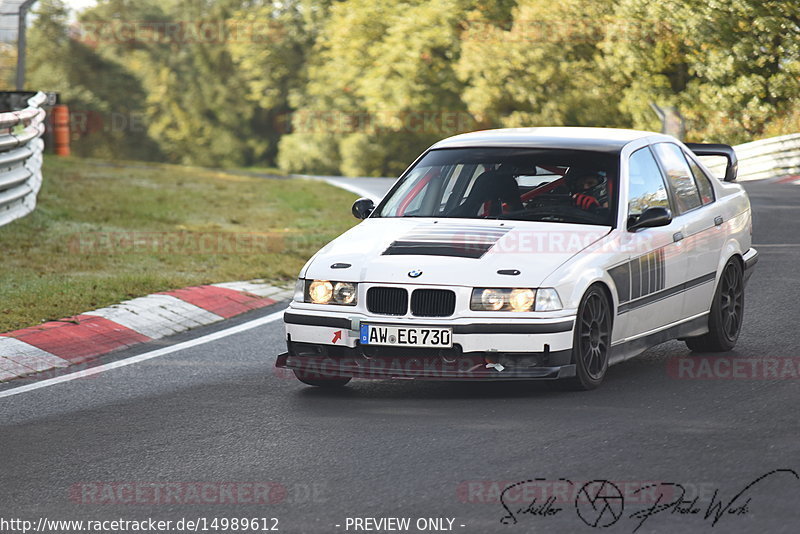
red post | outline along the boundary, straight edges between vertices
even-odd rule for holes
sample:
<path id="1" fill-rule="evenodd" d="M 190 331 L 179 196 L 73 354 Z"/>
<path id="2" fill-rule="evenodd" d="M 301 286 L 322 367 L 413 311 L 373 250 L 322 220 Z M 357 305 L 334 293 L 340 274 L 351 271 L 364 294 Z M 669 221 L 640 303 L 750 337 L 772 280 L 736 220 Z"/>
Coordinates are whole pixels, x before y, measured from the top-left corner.
<path id="1" fill-rule="evenodd" d="M 69 113 L 68 106 L 64 105 L 57 105 L 52 108 L 54 131 L 55 154 L 59 156 L 70 156 L 70 141 L 69 118 Z"/>

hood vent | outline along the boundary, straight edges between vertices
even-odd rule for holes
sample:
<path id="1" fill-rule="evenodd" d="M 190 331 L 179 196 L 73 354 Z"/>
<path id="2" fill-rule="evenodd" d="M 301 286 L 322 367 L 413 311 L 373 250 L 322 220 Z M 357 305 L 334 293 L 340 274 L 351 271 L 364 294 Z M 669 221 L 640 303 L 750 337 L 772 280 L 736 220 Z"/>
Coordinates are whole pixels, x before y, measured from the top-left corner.
<path id="1" fill-rule="evenodd" d="M 476 259 L 480 258 L 494 246 L 512 227 L 506 227 L 458 226 L 452 225 L 427 224 L 415 227 L 412 231 L 396 240 L 384 251 L 382 255 L 425 255 L 459 257 Z"/>

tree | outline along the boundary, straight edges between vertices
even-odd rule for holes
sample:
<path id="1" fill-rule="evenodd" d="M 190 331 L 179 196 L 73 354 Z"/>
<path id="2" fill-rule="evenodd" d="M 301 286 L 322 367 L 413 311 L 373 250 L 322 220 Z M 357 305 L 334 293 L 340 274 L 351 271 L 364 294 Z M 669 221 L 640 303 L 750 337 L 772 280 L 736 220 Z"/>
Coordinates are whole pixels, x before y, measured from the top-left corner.
<path id="1" fill-rule="evenodd" d="M 484 125 L 509 127 L 555 125 L 590 126 L 628 126 L 629 118 L 619 112 L 617 91 L 598 67 L 601 51 L 598 46 L 605 36 L 605 29 L 612 18 L 614 2 L 607 0 L 565 0 L 555 4 L 536 0 L 526 0 L 518 3 L 509 21 L 489 21 L 477 13 L 472 13 L 462 38 L 462 53 L 457 67 L 460 78 L 468 86 L 462 95 L 470 110 Z"/>
<path id="2" fill-rule="evenodd" d="M 143 123 L 146 93 L 139 79 L 118 63 L 105 57 L 73 36 L 68 21 L 68 11 L 61 0 L 41 0 L 37 5 L 35 22 L 29 33 L 29 68 L 27 73 L 29 86 L 38 90 L 58 92 L 62 101 L 70 105 L 73 135 L 79 142 L 74 145 L 76 155 L 137 159 L 160 159 L 160 150 L 149 136 Z"/>
<path id="3" fill-rule="evenodd" d="M 243 0 L 206 0 L 202 2 L 183 0 L 154 1 L 105 0 L 82 14 L 81 24 L 94 31 L 97 53 L 124 64 L 147 89 L 144 105 L 148 131 L 171 161 L 212 166 L 238 166 L 262 163 L 276 140 L 264 135 L 265 126 L 271 123 L 268 109 L 249 99 L 245 88 L 247 79 L 233 52 L 241 39 L 254 39 L 247 31 L 247 21 L 237 19 L 249 8 L 258 8 L 268 3 Z"/>
<path id="4" fill-rule="evenodd" d="M 98 156 L 158 159 L 212 166 L 278 165 L 285 171 L 359 175 L 397 175 L 428 145 L 450 135 L 481 128 L 549 125 L 610 126 L 657 130 L 661 125 L 650 104 L 675 107 L 686 118 L 688 139 L 733 143 L 800 130 L 800 4 L 792 0 L 621 0 L 428 0 L 100 0 L 71 24 L 62 0 L 40 0 L 31 33 L 29 78 L 33 87 L 58 91 L 72 108 L 137 122 L 137 130 L 114 127 L 81 135 L 74 152 Z"/>
<path id="5" fill-rule="evenodd" d="M 151 58 L 148 86 L 150 90 L 147 101 L 151 134 L 175 161 L 211 166 L 239 166 L 252 164 L 263 156 L 267 143 L 256 135 L 253 124 L 260 110 L 245 101 L 242 89 L 244 82 L 228 49 L 228 35 L 224 27 L 236 10 L 246 2 L 207 2 L 203 5 L 187 0 L 177 0 L 168 14 L 170 21 L 178 26 L 177 32 L 156 41 Z"/>
<path id="6" fill-rule="evenodd" d="M 474 122 L 468 114 L 460 97 L 463 86 L 453 68 L 460 52 L 460 25 L 471 4 L 452 0 L 417 1 L 400 3 L 365 0 L 348 0 L 334 5 L 310 58 L 308 83 L 304 92 L 294 97 L 293 132 L 280 140 L 279 164 L 285 169 L 297 172 L 328 172 L 337 167 L 347 175 L 395 175 L 401 172 L 420 151 L 442 137 L 474 128 Z M 314 157 L 308 158 L 301 148 L 310 149 Z"/>
<path id="7" fill-rule="evenodd" d="M 656 3 L 643 0 L 621 0 L 617 10 L 617 24 L 611 27 L 602 46 L 608 71 L 622 88 L 622 109 L 631 115 L 637 128 L 655 129 L 658 122 L 648 108 L 650 102 L 677 107 L 687 120 L 687 138 L 732 143 L 747 141 L 762 134 L 769 123 L 788 113 L 800 94 L 800 4 L 786 0 L 712 0 L 699 4 L 689 0 L 666 0 Z"/>
<path id="8" fill-rule="evenodd" d="M 228 48 L 243 83 L 240 97 L 254 109 L 259 110 L 255 117 L 254 133 L 267 144 L 261 157 L 271 162 L 277 156 L 277 144 L 282 134 L 288 132 L 291 113 L 290 96 L 301 92 L 307 82 L 306 61 L 322 20 L 326 15 L 329 2 L 296 0 L 279 4 L 270 2 L 237 11 L 233 19 L 235 35 L 230 41 Z"/>
<path id="9" fill-rule="evenodd" d="M 15 86 L 16 60 L 16 51 L 15 47 L 8 43 L 4 43 L 0 42 L 0 90 L 13 90 Z"/>

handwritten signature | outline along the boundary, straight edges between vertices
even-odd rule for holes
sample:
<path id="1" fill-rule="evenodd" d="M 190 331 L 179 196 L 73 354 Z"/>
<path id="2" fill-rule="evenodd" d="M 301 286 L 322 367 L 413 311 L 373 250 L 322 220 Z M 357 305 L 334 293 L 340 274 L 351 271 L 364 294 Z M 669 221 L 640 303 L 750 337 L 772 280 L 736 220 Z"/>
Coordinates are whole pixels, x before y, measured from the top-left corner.
<path id="1" fill-rule="evenodd" d="M 650 518 L 663 513 L 701 517 L 715 527 L 722 519 L 749 514 L 755 486 L 769 478 L 779 476 L 789 476 L 800 482 L 800 474 L 792 469 L 775 469 L 756 478 L 727 500 L 722 497 L 720 489 L 715 489 L 709 500 L 704 500 L 699 496 L 687 498 L 687 488 L 680 483 L 668 482 L 655 482 L 644 485 L 632 492 L 633 496 L 646 492 L 651 495 L 652 503 L 627 515 L 628 519 L 636 521 L 632 533 L 637 532 Z M 577 517 L 587 525 L 596 528 L 610 527 L 625 517 L 625 496 L 616 484 L 607 480 L 593 480 L 582 485 L 575 495 L 573 504 Z M 505 487 L 500 495 L 500 502 L 506 513 L 501 519 L 501 524 L 516 525 L 523 516 L 547 518 L 566 512 L 553 495 L 541 501 L 538 495 L 521 507 L 512 509 L 509 496 L 525 485 L 539 483 L 543 478 L 516 482 Z M 557 479 L 574 487 L 574 482 L 567 479 Z"/>

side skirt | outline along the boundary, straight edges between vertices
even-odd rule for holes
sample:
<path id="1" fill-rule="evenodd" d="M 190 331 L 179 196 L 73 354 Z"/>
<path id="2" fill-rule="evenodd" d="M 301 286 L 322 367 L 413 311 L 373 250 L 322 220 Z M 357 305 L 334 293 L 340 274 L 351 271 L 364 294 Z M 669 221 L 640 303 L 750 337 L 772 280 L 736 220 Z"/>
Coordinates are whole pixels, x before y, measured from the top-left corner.
<path id="1" fill-rule="evenodd" d="M 702 335 L 708 332 L 708 312 L 701 315 L 658 331 L 616 344 L 612 345 L 609 360 L 609 366 L 632 358 L 652 347 L 667 341 Z"/>

